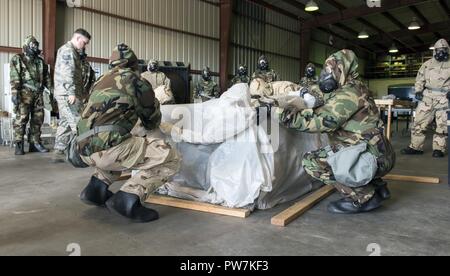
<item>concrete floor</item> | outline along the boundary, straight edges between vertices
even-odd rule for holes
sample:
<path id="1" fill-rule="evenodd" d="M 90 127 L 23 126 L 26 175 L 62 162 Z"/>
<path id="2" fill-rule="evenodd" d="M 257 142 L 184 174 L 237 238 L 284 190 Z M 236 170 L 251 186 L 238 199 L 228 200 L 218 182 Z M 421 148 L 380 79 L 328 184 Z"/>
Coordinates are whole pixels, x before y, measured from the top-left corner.
<path id="1" fill-rule="evenodd" d="M 437 160 L 431 158 L 430 145 L 428 145 L 427 154 L 421 157 L 407 158 L 399 155 L 395 173 L 409 175 L 436 176 L 442 178 L 443 185 L 430 185 L 396 182 L 390 182 L 393 199 L 385 203 L 384 207 L 372 213 L 352 216 L 339 216 L 328 214 L 326 210 L 327 203 L 338 198 L 336 194 L 321 203 L 286 228 L 270 226 L 270 218 L 291 204 L 281 206 L 269 211 L 257 211 L 245 220 L 157 206 L 152 206 L 160 212 L 161 220 L 148 224 L 131 224 L 126 220 L 111 214 L 105 209 L 93 208 L 83 205 L 77 197 L 87 183 L 91 170 L 76 170 L 65 164 L 55 165 L 49 163 L 50 156 L 34 154 L 16 158 L 11 149 L 0 147 L 0 255 L 70 255 L 66 250 L 70 243 L 80 244 L 82 255 L 174 255 L 178 256 L 219 255 L 262 255 L 355 255 L 368 256 L 367 247 L 373 243 L 379 244 L 382 255 L 450 255 L 450 190 L 448 186 L 447 159 Z M 397 152 L 407 144 L 408 137 L 393 137 Z"/>

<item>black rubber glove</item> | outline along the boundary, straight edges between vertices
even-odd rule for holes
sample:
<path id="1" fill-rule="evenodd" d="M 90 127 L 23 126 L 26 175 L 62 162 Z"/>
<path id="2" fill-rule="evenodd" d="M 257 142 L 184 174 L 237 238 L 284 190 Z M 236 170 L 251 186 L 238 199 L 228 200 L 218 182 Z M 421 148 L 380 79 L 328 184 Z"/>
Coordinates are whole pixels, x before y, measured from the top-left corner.
<path id="1" fill-rule="evenodd" d="M 416 100 L 421 101 L 423 100 L 423 93 L 421 92 L 417 92 L 415 95 Z"/>

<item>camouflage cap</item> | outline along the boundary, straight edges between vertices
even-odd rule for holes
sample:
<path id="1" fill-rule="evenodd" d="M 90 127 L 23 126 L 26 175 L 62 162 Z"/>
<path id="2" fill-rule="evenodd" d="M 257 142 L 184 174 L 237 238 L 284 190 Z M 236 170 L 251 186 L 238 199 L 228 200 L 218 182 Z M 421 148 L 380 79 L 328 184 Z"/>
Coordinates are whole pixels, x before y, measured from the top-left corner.
<path id="1" fill-rule="evenodd" d="M 29 46 L 31 42 L 32 43 L 33 42 L 38 44 L 38 42 L 36 38 L 32 35 L 30 35 L 26 37 L 23 43 L 23 47 Z"/>
<path id="2" fill-rule="evenodd" d="M 333 76 L 339 83 L 342 86 L 349 82 L 351 80 L 357 79 L 359 77 L 358 66 L 358 59 L 355 53 L 352 50 L 344 49 L 333 54 L 325 61 L 324 68 L 327 72 L 333 74 Z"/>
<path id="3" fill-rule="evenodd" d="M 138 65 L 138 59 L 134 52 L 133 51 L 128 45 L 121 43 L 116 46 L 113 51 L 110 58 L 110 65 L 113 67 L 119 66 L 129 67 L 133 67 Z"/>
<path id="4" fill-rule="evenodd" d="M 434 46 L 435 49 L 444 48 L 450 48 L 450 47 L 448 43 L 445 39 L 441 39 L 439 40 L 438 40 Z"/>

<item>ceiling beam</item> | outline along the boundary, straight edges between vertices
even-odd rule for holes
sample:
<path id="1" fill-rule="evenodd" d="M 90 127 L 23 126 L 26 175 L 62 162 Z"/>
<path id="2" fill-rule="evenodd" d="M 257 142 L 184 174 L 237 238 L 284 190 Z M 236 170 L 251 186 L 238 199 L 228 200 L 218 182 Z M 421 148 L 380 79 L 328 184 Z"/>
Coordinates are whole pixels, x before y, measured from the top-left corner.
<path id="1" fill-rule="evenodd" d="M 294 13 L 289 12 L 285 10 L 270 4 L 264 1 L 260 0 L 247 0 L 247 1 L 255 4 L 268 9 L 284 15 L 293 19 L 298 20 L 302 20 L 302 19 L 299 15 L 295 15 Z"/>
<path id="2" fill-rule="evenodd" d="M 430 45 L 423 45 L 421 46 L 414 46 L 415 52 L 419 53 L 429 51 L 429 49 Z M 399 54 L 402 53 L 404 53 L 408 51 L 408 49 L 403 48 L 399 47 L 398 50 L 399 48 Z M 377 54 L 381 54 L 384 52 L 380 51 L 376 51 Z"/>
<path id="3" fill-rule="evenodd" d="M 381 29 L 377 26 L 371 23 L 365 19 L 361 18 L 359 18 L 358 21 L 364 24 L 377 31 L 381 37 L 390 41 L 391 42 L 395 42 L 398 44 L 402 45 L 402 47 L 408 48 L 410 51 L 415 52 L 415 49 L 414 49 L 407 44 L 403 42 L 399 39 L 394 36 L 393 36 Z"/>
<path id="4" fill-rule="evenodd" d="M 294 0 L 281 0 L 281 2 L 285 2 L 285 3 L 290 5 L 302 11 L 304 11 L 305 7 L 305 5 L 301 3 Z"/>
<path id="5" fill-rule="evenodd" d="M 406 30 L 408 29 L 407 26 L 406 26 L 395 17 L 393 16 L 388 12 L 383 12 L 382 15 L 392 22 L 394 24 L 401 30 Z M 413 37 L 416 41 L 417 42 L 421 44 L 425 44 L 423 43 L 425 42 L 416 35 L 413 36 Z"/>
<path id="6" fill-rule="evenodd" d="M 347 7 L 338 2 L 334 0 L 326 0 L 324 1 L 331 5 L 335 8 L 339 10 L 343 10 L 347 8 Z"/>
<path id="7" fill-rule="evenodd" d="M 426 34 L 435 32 L 439 32 L 441 30 L 448 30 L 448 26 L 450 25 L 450 20 L 426 25 L 423 25 L 422 28 L 414 32 L 416 35 L 421 34 Z M 394 31 L 389 33 L 392 37 L 402 38 L 410 36 L 410 31 L 400 30 L 396 31 Z"/>
<path id="8" fill-rule="evenodd" d="M 414 6 L 409 6 L 410 10 L 414 13 L 416 17 L 420 19 L 423 23 L 423 24 L 428 25 L 430 24 L 430 21 L 422 14 L 418 8 Z M 438 40 L 440 37 L 440 35 L 434 32 L 433 33 Z"/>
<path id="9" fill-rule="evenodd" d="M 384 1 L 382 6 L 378 7 L 370 8 L 366 5 L 355 7 L 349 8 L 325 15 L 319 16 L 305 22 L 305 27 L 311 28 L 315 28 L 328 25 L 347 20 L 353 19 L 359 17 L 363 17 L 368 15 L 375 14 L 402 7 L 409 6 L 425 2 L 425 0 L 391 0 L 389 1 Z"/>
<path id="10" fill-rule="evenodd" d="M 319 27 L 318 29 L 324 32 L 334 36 L 340 39 L 346 43 L 346 44 L 351 45 L 355 47 L 359 48 L 371 54 L 372 54 L 374 50 L 367 47 L 366 46 L 355 43 L 342 36 L 331 31 L 323 27 Z"/>
<path id="11" fill-rule="evenodd" d="M 449 18 L 450 18 L 450 9 L 447 4 L 445 0 L 439 0 L 439 4 L 446 13 Z"/>
<path id="12" fill-rule="evenodd" d="M 343 30 L 348 33 L 353 37 L 357 37 L 358 33 L 354 30 L 342 24 L 338 23 L 337 23 L 333 25 Z M 294 0 L 281 0 L 281 1 L 298 9 L 303 10 L 305 9 L 305 5 L 302 3 L 298 2 Z M 349 40 L 331 30 L 327 30 L 324 28 L 321 30 L 326 30 L 326 32 L 339 38 L 349 44 Z M 360 43 L 353 43 L 351 44 L 359 47 L 363 47 L 362 49 L 366 51 L 373 51 L 373 50 L 361 45 Z M 386 47 L 380 44 L 376 43 L 373 45 L 381 49 L 385 49 Z M 336 5 L 340 5 L 341 8 L 345 9 L 345 6 L 338 3 L 334 1 L 335 6 Z M 323 16 L 324 15 L 320 12 L 315 12 L 315 14 L 319 16 Z"/>

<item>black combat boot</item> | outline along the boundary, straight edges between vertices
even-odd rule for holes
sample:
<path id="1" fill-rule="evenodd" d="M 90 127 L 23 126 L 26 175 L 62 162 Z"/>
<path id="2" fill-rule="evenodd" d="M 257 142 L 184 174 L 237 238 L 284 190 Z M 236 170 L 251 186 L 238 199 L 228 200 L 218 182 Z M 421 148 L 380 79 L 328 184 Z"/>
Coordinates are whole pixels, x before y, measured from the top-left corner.
<path id="1" fill-rule="evenodd" d="M 30 142 L 29 151 L 31 153 L 48 153 L 49 151 L 48 149 L 44 147 L 41 143 L 35 143 L 37 144 L 31 143 Z"/>
<path id="2" fill-rule="evenodd" d="M 363 204 L 358 203 L 349 198 L 345 198 L 335 202 L 330 203 L 328 206 L 328 212 L 335 214 L 355 214 L 373 211 L 381 206 L 382 199 L 378 193 L 375 193 L 371 200 Z"/>
<path id="3" fill-rule="evenodd" d="M 19 141 L 14 144 L 16 144 L 15 151 L 15 155 L 20 156 L 25 155 L 24 148 L 24 143 L 23 141 Z"/>
<path id="4" fill-rule="evenodd" d="M 401 150 L 401 153 L 404 155 L 423 155 L 424 153 L 423 151 L 419 151 L 411 148 L 412 147 L 408 147 L 408 148 Z"/>
<path id="5" fill-rule="evenodd" d="M 445 156 L 444 152 L 438 150 L 434 150 L 433 153 L 433 157 L 436 158 L 444 158 Z"/>
<path id="6" fill-rule="evenodd" d="M 120 214 L 120 215 L 128 218 L 135 222 L 144 223 L 153 221 L 159 219 L 159 214 L 154 210 L 146 208 L 141 204 L 140 199 L 137 195 L 120 191 L 109 199 L 106 203 L 107 208 L 112 212 Z"/>
<path id="7" fill-rule="evenodd" d="M 383 200 L 389 200 L 391 197 L 391 193 L 389 189 L 388 190 L 387 182 L 386 182 L 381 179 L 375 179 L 370 183 L 373 184 L 376 188 L 376 192 L 382 199 Z"/>
<path id="8" fill-rule="evenodd" d="M 81 201 L 89 205 L 99 206 L 100 207 L 104 207 L 107 200 L 113 196 L 112 192 L 108 190 L 108 185 L 94 176 L 93 175 L 88 185 L 82 192 L 80 196 Z"/>

